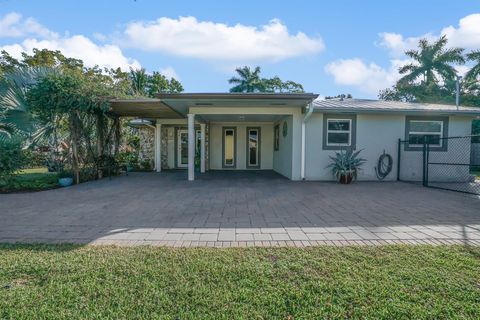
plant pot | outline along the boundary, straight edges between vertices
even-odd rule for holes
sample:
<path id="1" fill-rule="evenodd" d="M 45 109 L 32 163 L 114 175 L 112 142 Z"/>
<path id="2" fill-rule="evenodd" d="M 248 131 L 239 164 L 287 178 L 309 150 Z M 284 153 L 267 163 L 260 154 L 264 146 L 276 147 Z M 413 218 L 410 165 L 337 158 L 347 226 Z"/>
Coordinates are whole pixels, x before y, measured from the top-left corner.
<path id="1" fill-rule="evenodd" d="M 339 180 L 340 183 L 343 184 L 349 184 L 353 181 L 354 173 L 352 172 L 348 172 L 345 174 L 340 175 Z"/>
<path id="2" fill-rule="evenodd" d="M 60 178 L 59 177 L 58 182 L 61 187 L 67 187 L 73 185 L 73 178 L 69 177 L 64 177 L 66 178 Z"/>

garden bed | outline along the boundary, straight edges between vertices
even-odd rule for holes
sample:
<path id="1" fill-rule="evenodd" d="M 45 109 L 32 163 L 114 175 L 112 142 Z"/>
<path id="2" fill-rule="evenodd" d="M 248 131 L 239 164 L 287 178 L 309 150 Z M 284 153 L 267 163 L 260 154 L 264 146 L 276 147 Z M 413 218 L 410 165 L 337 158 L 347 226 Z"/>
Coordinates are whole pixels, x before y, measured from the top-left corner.
<path id="1" fill-rule="evenodd" d="M 310 319 L 331 318 L 408 319 L 463 318 L 480 319 L 480 249 L 455 246 L 314 247 L 310 248 L 186 249 L 143 247 L 126 248 L 59 245 L 0 245 L 0 318 L 21 319 L 58 317 L 71 319 L 92 318 L 233 319 Z"/>
<path id="2" fill-rule="evenodd" d="M 0 192 L 4 193 L 17 192 L 21 192 L 38 191 L 52 189 L 59 187 L 58 182 L 58 178 L 56 173 L 51 173 L 45 168 L 35 168 L 29 169 L 22 170 L 17 173 L 5 184 L 0 184 Z"/>

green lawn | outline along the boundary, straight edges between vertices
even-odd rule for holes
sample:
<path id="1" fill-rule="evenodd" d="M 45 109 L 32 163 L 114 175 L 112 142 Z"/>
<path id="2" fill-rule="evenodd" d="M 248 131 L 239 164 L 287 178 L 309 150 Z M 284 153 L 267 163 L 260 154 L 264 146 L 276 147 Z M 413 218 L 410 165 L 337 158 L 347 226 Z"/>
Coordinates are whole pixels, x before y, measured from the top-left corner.
<path id="1" fill-rule="evenodd" d="M 46 168 L 34 168 L 32 169 L 28 169 L 22 170 L 15 174 L 13 178 L 6 183 L 0 183 L 0 191 L 3 192 L 28 191 L 35 191 L 55 188 L 58 187 L 58 179 L 56 173 L 49 173 Z"/>
<path id="2" fill-rule="evenodd" d="M 480 319 L 480 248 L 469 248 L 458 246 L 317 247 L 313 248 L 185 249 L 142 247 L 129 248 L 60 246 L 2 245 L 0 249 L 0 319 L 60 318 L 69 319 L 138 319 L 143 318 L 180 319 L 310 319 L 331 318 L 406 319 Z"/>

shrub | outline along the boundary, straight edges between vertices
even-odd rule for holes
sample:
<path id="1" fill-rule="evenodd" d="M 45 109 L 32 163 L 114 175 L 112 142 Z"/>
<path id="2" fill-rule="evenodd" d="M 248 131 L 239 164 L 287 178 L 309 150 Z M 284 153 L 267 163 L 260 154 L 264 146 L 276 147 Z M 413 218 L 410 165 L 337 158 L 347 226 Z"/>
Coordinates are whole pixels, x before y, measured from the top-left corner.
<path id="1" fill-rule="evenodd" d="M 10 179 L 13 174 L 20 169 L 25 165 L 25 155 L 21 148 L 22 146 L 21 140 L 17 139 L 13 139 L 5 140 L 0 139 L 0 180 L 6 180 Z"/>

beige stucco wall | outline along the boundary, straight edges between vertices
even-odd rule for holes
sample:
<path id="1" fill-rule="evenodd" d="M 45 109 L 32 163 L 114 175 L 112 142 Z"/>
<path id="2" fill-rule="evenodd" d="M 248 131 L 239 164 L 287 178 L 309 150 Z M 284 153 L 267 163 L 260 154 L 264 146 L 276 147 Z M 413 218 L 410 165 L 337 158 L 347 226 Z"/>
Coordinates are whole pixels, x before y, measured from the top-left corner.
<path id="1" fill-rule="evenodd" d="M 377 180 L 375 169 L 379 157 L 384 151 L 393 157 L 393 170 L 385 180 L 396 180 L 398 145 L 398 138 L 405 140 L 405 115 L 389 114 L 357 114 L 357 131 L 356 142 L 357 150 L 363 149 L 360 156 L 368 160 L 359 174 L 359 180 Z M 335 180 L 330 171 L 326 168 L 330 162 L 329 156 L 333 156 L 335 151 L 322 150 L 323 122 L 323 113 L 314 113 L 306 124 L 306 180 Z M 402 152 L 402 172 L 414 179 L 422 179 L 418 175 L 421 171 L 421 152 L 415 151 Z M 461 136 L 470 134 L 472 117 L 449 116 L 448 136 Z M 470 151 L 468 146 L 459 151 L 452 146 L 441 156 L 446 156 L 463 152 L 469 155 Z"/>
<path id="2" fill-rule="evenodd" d="M 246 122 L 236 123 L 225 122 L 223 123 L 210 123 L 209 128 L 210 132 L 209 133 L 210 143 L 209 147 L 210 151 L 210 169 L 215 170 L 226 169 L 222 167 L 222 127 L 235 127 L 237 136 L 236 139 L 236 168 L 227 170 L 243 170 L 247 169 L 246 163 L 247 141 L 247 127 L 261 127 L 260 149 L 261 169 L 273 169 L 273 123 Z"/>

